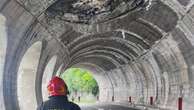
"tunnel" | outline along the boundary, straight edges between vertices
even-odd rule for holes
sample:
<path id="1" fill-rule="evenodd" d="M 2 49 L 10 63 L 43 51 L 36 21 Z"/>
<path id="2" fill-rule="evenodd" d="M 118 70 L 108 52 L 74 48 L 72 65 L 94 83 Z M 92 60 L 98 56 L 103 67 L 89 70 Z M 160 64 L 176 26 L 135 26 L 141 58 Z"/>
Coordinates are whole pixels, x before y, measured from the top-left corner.
<path id="1" fill-rule="evenodd" d="M 134 104 L 145 107 L 150 106 L 150 98 L 152 97 L 154 107 L 167 110 L 178 110 L 178 99 L 182 98 L 183 110 L 194 110 L 194 16 L 194 0 L 0 0 L 0 110 L 35 110 L 38 105 L 43 101 L 47 99 L 46 88 L 47 82 L 55 75 L 60 76 L 63 72 L 69 68 L 82 68 L 92 72 L 99 86 L 99 102 L 109 102 L 120 103 L 127 105 L 130 96 Z"/>

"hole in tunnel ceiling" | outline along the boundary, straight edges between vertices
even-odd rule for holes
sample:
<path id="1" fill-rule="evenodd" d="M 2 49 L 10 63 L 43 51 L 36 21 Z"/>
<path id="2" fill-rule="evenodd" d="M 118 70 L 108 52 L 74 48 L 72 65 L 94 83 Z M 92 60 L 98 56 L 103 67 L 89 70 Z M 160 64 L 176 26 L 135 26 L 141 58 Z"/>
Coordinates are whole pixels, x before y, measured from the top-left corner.
<path id="1" fill-rule="evenodd" d="M 122 15 L 128 12 L 135 11 L 133 10 L 143 9 L 146 5 L 149 0 L 59 0 L 57 1 L 47 9 L 45 14 L 49 20 L 49 18 L 58 18 L 64 20 L 68 22 L 79 23 L 86 23 L 84 24 L 96 23 L 105 21 L 113 19 Z"/>

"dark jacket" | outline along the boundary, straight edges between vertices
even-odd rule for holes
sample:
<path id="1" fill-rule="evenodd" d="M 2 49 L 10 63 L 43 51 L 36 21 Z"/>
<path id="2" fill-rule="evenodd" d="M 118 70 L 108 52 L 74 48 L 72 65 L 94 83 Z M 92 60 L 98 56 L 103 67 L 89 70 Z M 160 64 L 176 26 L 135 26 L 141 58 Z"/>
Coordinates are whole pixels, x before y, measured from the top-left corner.
<path id="1" fill-rule="evenodd" d="M 65 96 L 53 96 L 49 97 L 49 100 L 42 103 L 38 108 L 38 110 L 81 110 L 79 106 L 76 104 L 68 101 L 68 98 Z"/>

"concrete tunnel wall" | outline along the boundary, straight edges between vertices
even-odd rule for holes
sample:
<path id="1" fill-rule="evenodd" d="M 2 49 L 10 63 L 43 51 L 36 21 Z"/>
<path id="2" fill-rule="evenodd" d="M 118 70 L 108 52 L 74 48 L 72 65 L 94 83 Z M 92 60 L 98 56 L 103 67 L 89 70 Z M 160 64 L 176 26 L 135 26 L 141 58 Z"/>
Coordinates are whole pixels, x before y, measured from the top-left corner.
<path id="1" fill-rule="evenodd" d="M 0 37 L 0 77 L 1 75 L 0 79 L 1 77 L 0 81 L 1 81 L 0 85 L 0 89 L 2 90 L 3 88 L 3 79 L 2 74 L 3 76 L 3 70 L 5 62 L 6 50 L 7 45 L 7 41 L 6 26 L 6 18 L 2 15 L 0 13 L 0 22 L 1 20 L 0 25 L 0 34 L 1 32 Z M 0 105 L 2 109 L 6 109 L 4 108 L 3 93 L 3 92 L 1 90 L 0 94 L 1 105 L 0 103 Z"/>
<path id="2" fill-rule="evenodd" d="M 43 74 L 47 65 L 52 57 L 57 55 L 56 63 L 53 71 L 53 75 L 60 69 L 61 73 L 70 67 L 82 67 L 94 72 L 94 75 L 98 82 L 100 87 L 100 101 L 111 101 L 113 94 L 116 101 L 127 101 L 129 96 L 132 96 L 132 100 L 137 104 L 142 104 L 149 105 L 149 97 L 154 96 L 154 105 L 173 110 L 177 108 L 177 101 L 178 97 L 183 97 L 183 105 L 184 110 L 192 110 L 194 101 L 194 60 L 194 0 L 172 0 L 174 1 L 161 0 L 151 1 L 152 5 L 145 10 L 137 10 L 107 21 L 98 23 L 90 24 L 71 23 L 55 18 L 50 18 L 44 15 L 50 9 L 54 9 L 56 0 L 46 1 L 38 0 L 0 0 L 0 27 L 1 31 L 0 38 L 0 53 L 1 57 L 0 74 L 2 79 L 0 85 L 1 110 L 22 110 L 19 105 L 24 100 L 19 100 L 17 90 L 18 71 L 24 55 L 32 45 L 38 42 L 42 42 L 42 47 L 35 80 L 35 87 L 32 91 L 35 95 L 36 100 L 38 105 L 43 100 L 42 89 Z M 119 7 L 117 11 L 122 13 L 123 7 Z"/>
<path id="3" fill-rule="evenodd" d="M 31 46 L 24 55 L 20 64 L 19 67 L 17 78 L 17 95 L 19 103 L 19 106 L 21 110 L 24 110 L 30 108 L 35 109 L 37 108 L 36 103 L 36 97 L 33 96 L 35 96 L 35 92 L 32 92 L 32 90 L 35 90 L 36 73 L 40 56 L 42 43 L 41 42 L 37 42 Z"/>

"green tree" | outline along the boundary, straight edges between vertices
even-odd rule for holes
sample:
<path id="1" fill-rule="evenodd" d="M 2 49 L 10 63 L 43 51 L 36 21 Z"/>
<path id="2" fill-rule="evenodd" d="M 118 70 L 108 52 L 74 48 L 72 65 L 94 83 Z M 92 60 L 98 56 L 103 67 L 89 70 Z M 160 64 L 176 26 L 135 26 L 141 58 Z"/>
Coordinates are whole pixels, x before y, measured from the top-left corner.
<path id="1" fill-rule="evenodd" d="M 92 93 L 93 95 L 97 95 L 99 90 L 98 85 L 95 79 L 93 78 L 92 74 L 88 71 L 78 68 L 71 68 L 69 69 L 63 73 L 62 78 L 64 79 L 68 86 L 69 91 L 71 92 L 69 93 L 76 92 L 83 92 Z"/>

